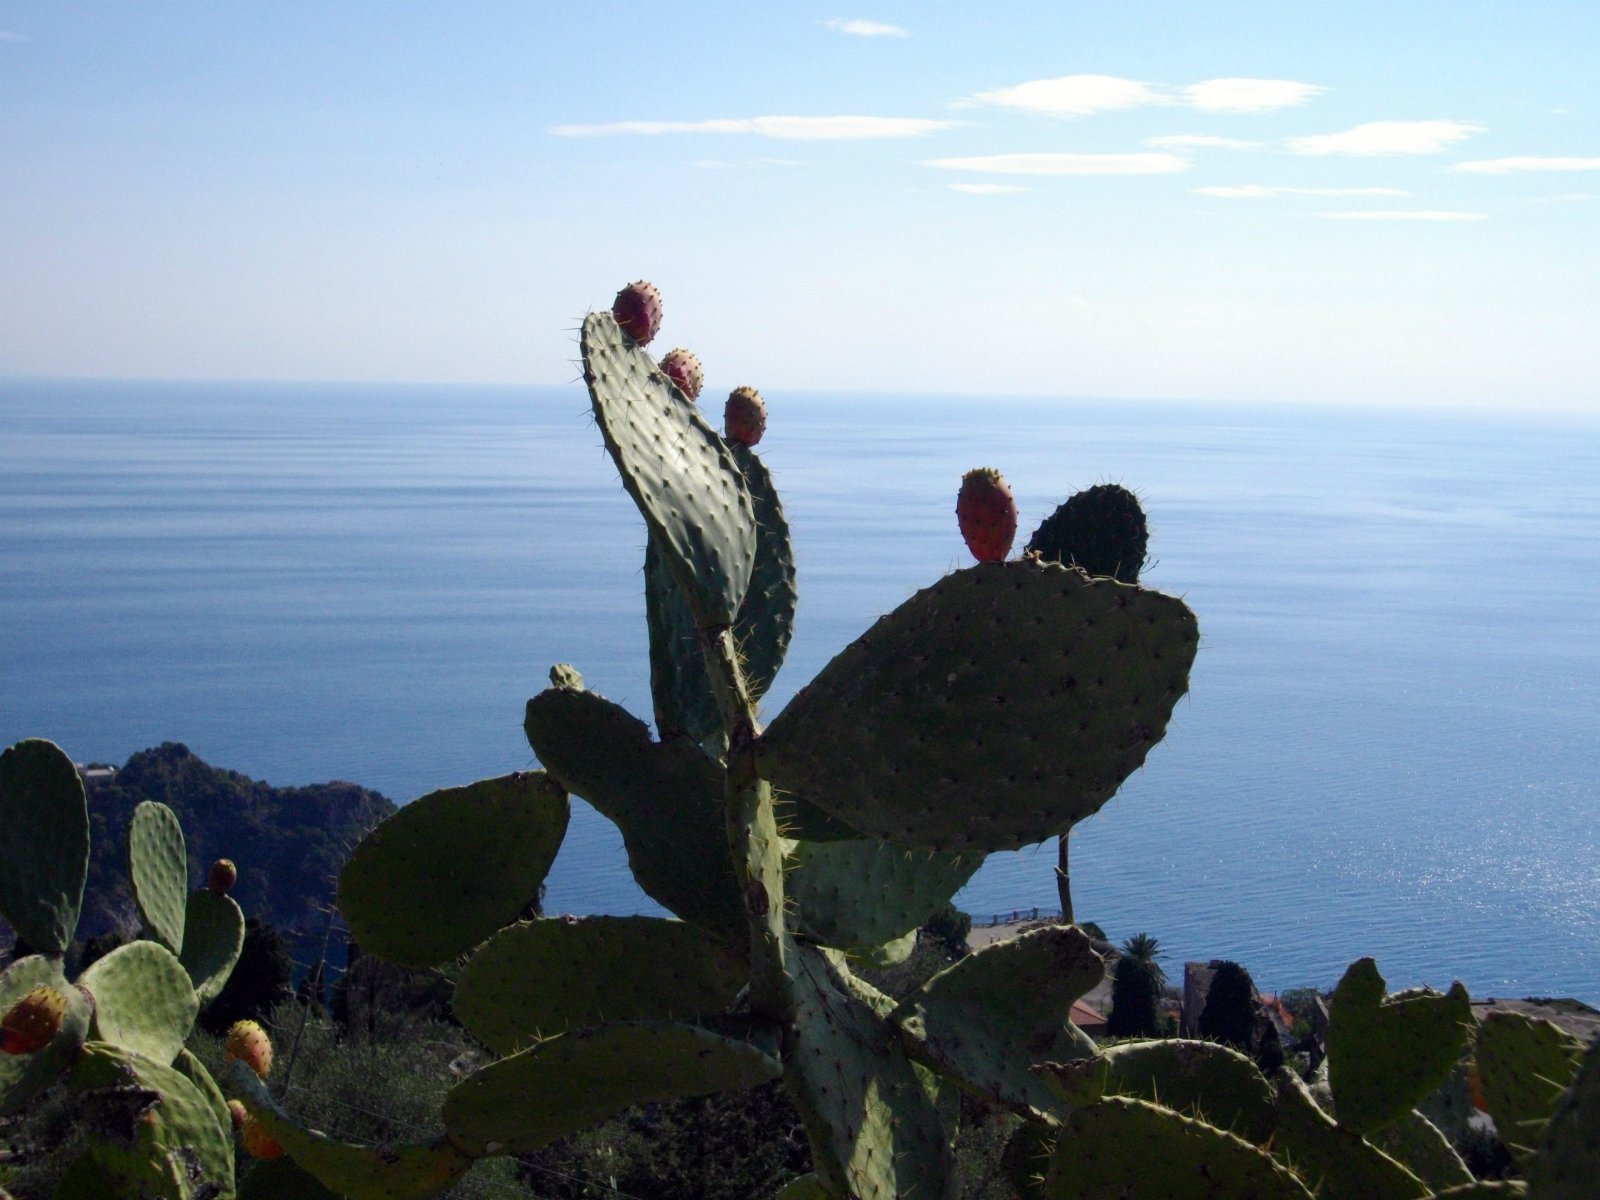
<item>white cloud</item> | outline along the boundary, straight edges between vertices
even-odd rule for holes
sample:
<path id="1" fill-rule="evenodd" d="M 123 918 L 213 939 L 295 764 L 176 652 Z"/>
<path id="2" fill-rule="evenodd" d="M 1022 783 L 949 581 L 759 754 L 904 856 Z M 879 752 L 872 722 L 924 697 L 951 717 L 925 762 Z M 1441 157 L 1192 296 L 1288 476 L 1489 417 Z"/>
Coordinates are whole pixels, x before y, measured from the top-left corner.
<path id="1" fill-rule="evenodd" d="M 1340 133 L 1308 136 L 1288 139 L 1287 146 L 1293 153 L 1305 155 L 1360 155 L 1367 156 L 1435 154 L 1486 129 L 1483 125 L 1453 120 L 1427 120 L 1423 121 L 1380 121 L 1361 124 Z"/>
<path id="2" fill-rule="evenodd" d="M 945 169 L 1000 174 L 1072 176 L 1165 174 L 1187 170 L 1189 162 L 1178 155 L 1157 153 L 1089 154 L 1058 153 L 1031 153 L 928 160 L 924 165 Z"/>
<path id="3" fill-rule="evenodd" d="M 899 26 L 870 20 L 834 18 L 824 23 L 828 29 L 851 36 L 872 38 L 879 37 L 906 38 L 910 36 L 909 31 Z"/>
<path id="4" fill-rule="evenodd" d="M 1319 212 L 1312 215 L 1320 218 L 1342 220 L 1401 221 L 1466 222 L 1486 219 L 1485 213 L 1431 210 L 1357 210 L 1344 211 Z"/>
<path id="5" fill-rule="evenodd" d="M 693 161 L 691 165 L 697 168 L 708 169 L 732 169 L 750 166 L 772 166 L 789 167 L 802 165 L 801 160 L 765 157 L 753 157 L 739 160 L 703 159 Z"/>
<path id="6" fill-rule="evenodd" d="M 1272 185 L 1236 185 L 1232 186 L 1211 186 L 1192 188 L 1192 192 L 1207 196 L 1229 198 L 1265 198 L 1282 195 L 1365 197 L 1398 197 L 1410 195 L 1407 191 L 1382 187 L 1312 188 Z"/>
<path id="7" fill-rule="evenodd" d="M 1219 78 L 1187 86 L 1182 90 L 1191 106 L 1205 111 L 1222 112 L 1261 112 L 1296 106 L 1327 90 L 1322 86 L 1287 80 L 1239 78 Z"/>
<path id="8" fill-rule="evenodd" d="M 1180 150 L 1189 149 L 1218 148 L 1243 150 L 1257 148 L 1262 144 L 1258 142 L 1216 135 L 1181 134 L 1157 136 L 1144 139 L 1142 144 L 1151 148 Z"/>
<path id="9" fill-rule="evenodd" d="M 942 120 L 843 115 L 828 117 L 771 116 L 736 119 L 717 119 L 693 122 L 627 121 L 604 124 L 571 124 L 552 127 L 549 132 L 557 136 L 573 137 L 632 135 L 707 134 L 743 134 L 790 140 L 853 140 L 915 137 L 958 126 L 961 122 Z"/>
<path id="10" fill-rule="evenodd" d="M 1147 83 L 1103 75 L 1082 74 L 1049 79 L 1032 81 L 1011 87 L 980 92 L 972 97 L 972 102 L 1051 116 L 1077 116 L 1136 107 L 1171 103 L 1170 99 Z"/>
<path id="11" fill-rule="evenodd" d="M 1504 174 L 1543 171 L 1577 171 L 1600 170 L 1600 157 L 1517 156 L 1495 159 L 1463 162 L 1455 164 L 1453 170 L 1484 174 Z"/>
<path id="12" fill-rule="evenodd" d="M 1019 185 L 971 183 L 954 183 L 945 185 L 948 189 L 969 194 L 979 195 L 1002 194 L 1031 191 L 1032 189 Z"/>

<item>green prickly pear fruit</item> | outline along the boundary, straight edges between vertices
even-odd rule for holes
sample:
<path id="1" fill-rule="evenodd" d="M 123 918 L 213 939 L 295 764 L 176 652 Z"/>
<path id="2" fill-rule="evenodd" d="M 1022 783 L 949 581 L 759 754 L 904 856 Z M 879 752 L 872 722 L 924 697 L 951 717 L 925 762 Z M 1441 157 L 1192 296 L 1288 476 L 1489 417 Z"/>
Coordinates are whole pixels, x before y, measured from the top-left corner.
<path id="1" fill-rule="evenodd" d="M 208 874 L 208 889 L 214 895 L 220 897 L 227 895 L 237 881 L 237 868 L 231 860 L 224 858 L 216 861 L 211 867 Z"/>
<path id="2" fill-rule="evenodd" d="M 970 551 L 980 563 L 1003 562 L 1010 552 L 1017 528 L 1017 507 L 1012 491 L 999 472 L 991 468 L 979 468 L 966 473 L 959 490 L 956 511 L 961 532 Z"/>
<path id="3" fill-rule="evenodd" d="M 627 285 L 617 293 L 612 306 L 612 313 L 619 326 L 641 347 L 647 345 L 659 330 L 662 319 L 662 302 L 660 294 L 653 284 L 640 280 Z"/>
<path id="4" fill-rule="evenodd" d="M 729 394 L 725 407 L 724 420 L 726 436 L 729 441 L 752 447 L 760 442 L 766 427 L 766 409 L 762 396 L 752 387 L 739 387 Z"/>
<path id="5" fill-rule="evenodd" d="M 703 386 L 704 377 L 700 360 L 690 351 L 681 347 L 670 350 L 661 360 L 659 365 L 664 374 L 691 400 L 697 399 Z"/>
<path id="6" fill-rule="evenodd" d="M 9 1055 L 34 1054 L 52 1042 L 63 1025 L 68 999 L 54 987 L 40 986 L 31 990 L 12 1006 L 0 1021 L 0 1050 Z"/>
<path id="7" fill-rule="evenodd" d="M 226 1061 L 240 1060 L 261 1079 L 265 1079 L 271 1070 L 273 1058 L 273 1050 L 269 1037 L 259 1024 L 251 1020 L 241 1020 L 231 1026 L 225 1040 L 224 1049 Z"/>

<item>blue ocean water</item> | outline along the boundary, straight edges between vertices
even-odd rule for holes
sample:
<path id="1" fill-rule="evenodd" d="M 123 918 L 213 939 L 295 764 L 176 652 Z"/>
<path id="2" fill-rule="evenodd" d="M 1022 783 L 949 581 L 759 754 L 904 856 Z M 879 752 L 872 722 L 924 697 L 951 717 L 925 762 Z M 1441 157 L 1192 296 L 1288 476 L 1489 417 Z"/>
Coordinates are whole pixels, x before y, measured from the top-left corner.
<path id="1" fill-rule="evenodd" d="M 960 474 L 978 464 L 1002 468 L 1018 495 L 1025 533 L 1071 491 L 1107 479 L 1135 487 L 1152 517 L 1150 586 L 1182 595 L 1199 616 L 1203 640 L 1189 695 L 1144 768 L 1072 839 L 1076 908 L 1118 939 L 1144 930 L 1160 938 L 1169 971 L 1188 958 L 1235 957 L 1267 988 L 1331 984 L 1353 957 L 1375 954 L 1392 987 L 1463 979 L 1476 995 L 1600 995 L 1600 427 L 1594 421 L 1479 417 L 1357 409 L 770 394 L 771 430 L 763 446 L 794 527 L 802 596 L 795 644 L 766 708 L 769 714 L 878 615 L 966 559 L 951 513 Z M 0 742 L 47 735 L 78 759 L 116 762 L 160 740 L 183 740 L 207 760 L 281 785 L 351 778 L 403 802 L 429 790 L 530 766 L 521 708 L 555 661 L 577 663 L 593 688 L 649 717 L 640 522 L 602 450 L 581 389 L 11 381 L 0 385 Z M 656 911 L 629 880 L 616 830 L 580 804 L 548 897 L 555 911 Z M 1055 903 L 1052 847 L 994 856 L 957 901 L 977 916 Z"/>

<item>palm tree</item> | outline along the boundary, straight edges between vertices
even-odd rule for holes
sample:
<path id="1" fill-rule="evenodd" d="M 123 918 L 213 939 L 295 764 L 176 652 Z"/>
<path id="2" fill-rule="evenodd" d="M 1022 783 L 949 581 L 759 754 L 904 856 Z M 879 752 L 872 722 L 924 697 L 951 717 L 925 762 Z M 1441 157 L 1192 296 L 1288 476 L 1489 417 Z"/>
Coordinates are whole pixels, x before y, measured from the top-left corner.
<path id="1" fill-rule="evenodd" d="M 1141 932 L 1124 941 L 1122 948 L 1123 955 L 1144 965 L 1149 972 L 1158 991 L 1165 989 L 1168 981 L 1162 969 L 1156 960 L 1159 950 L 1159 940 Z"/>

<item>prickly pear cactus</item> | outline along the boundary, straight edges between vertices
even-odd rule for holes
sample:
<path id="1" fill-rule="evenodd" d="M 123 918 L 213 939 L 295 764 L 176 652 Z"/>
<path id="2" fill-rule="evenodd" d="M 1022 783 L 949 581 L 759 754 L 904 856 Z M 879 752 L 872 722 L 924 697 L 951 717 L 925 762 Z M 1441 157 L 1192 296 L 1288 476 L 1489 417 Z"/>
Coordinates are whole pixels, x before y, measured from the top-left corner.
<path id="1" fill-rule="evenodd" d="M 220 990 L 238 957 L 244 922 L 235 902 L 202 889 L 189 894 L 183 834 L 167 806 L 146 801 L 134 811 L 126 850 L 135 900 L 149 936 L 111 951 L 69 982 L 63 960 L 75 932 L 90 851 L 87 797 L 72 760 L 51 742 L 30 739 L 0 754 L 0 813 L 7 835 L 0 839 L 0 904 L 8 920 L 42 953 L 20 958 L 0 973 L 0 1025 L 36 1031 L 36 1036 L 8 1041 L 0 1062 L 0 1116 L 20 1112 L 47 1090 L 63 1083 L 88 1148 L 65 1172 L 57 1196 L 231 1199 L 235 1193 L 232 1131 L 219 1089 L 202 1065 L 183 1048 L 199 1011 Z M 47 1026 L 14 1021 L 12 1014 L 39 988 L 60 999 Z"/>

